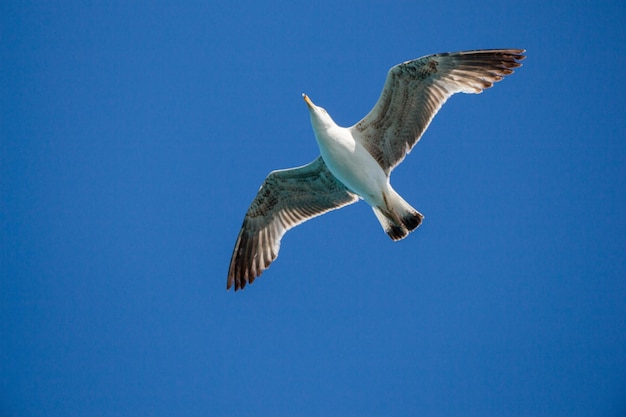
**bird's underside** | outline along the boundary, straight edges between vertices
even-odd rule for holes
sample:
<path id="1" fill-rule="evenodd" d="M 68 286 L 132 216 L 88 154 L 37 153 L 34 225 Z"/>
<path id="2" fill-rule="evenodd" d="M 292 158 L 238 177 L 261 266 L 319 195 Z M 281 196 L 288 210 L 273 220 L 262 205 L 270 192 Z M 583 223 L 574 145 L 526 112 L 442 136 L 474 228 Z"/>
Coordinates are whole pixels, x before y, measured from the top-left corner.
<path id="1" fill-rule="evenodd" d="M 394 66 L 389 70 L 384 87 L 375 106 L 361 121 L 349 128 L 341 128 L 335 125 L 324 109 L 316 106 L 305 96 L 311 115 L 312 124 L 322 155 L 309 164 L 298 168 L 274 171 L 268 175 L 247 212 L 233 252 L 228 273 L 227 290 L 233 286 L 237 290 L 254 281 L 277 257 L 282 236 L 290 229 L 309 219 L 353 203 L 361 197 L 371 205 L 380 223 L 393 240 L 401 239 L 420 224 L 422 216 L 399 196 L 389 185 L 389 175 L 418 141 L 439 109 L 451 95 L 459 92 L 479 93 L 511 74 L 525 57 L 522 49 L 501 49 L 456 52 L 430 55 Z M 369 185 L 368 193 L 381 195 L 358 195 L 362 190 L 354 184 Z M 366 177 L 379 177 L 377 184 L 367 184 Z M 364 164 L 371 174 L 361 172 Z M 348 145 L 337 146 L 337 143 L 348 141 Z M 350 178 L 349 182 L 343 183 L 340 179 Z"/>

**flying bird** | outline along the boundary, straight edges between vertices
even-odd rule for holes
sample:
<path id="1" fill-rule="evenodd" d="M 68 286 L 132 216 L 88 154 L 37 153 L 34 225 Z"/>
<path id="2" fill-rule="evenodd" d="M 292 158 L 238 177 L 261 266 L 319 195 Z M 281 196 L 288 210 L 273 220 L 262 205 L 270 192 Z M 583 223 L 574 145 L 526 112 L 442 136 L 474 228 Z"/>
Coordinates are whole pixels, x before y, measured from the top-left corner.
<path id="1" fill-rule="evenodd" d="M 480 93 L 513 72 L 525 57 L 523 49 L 492 49 L 433 54 L 399 64 L 389 70 L 381 95 L 372 110 L 359 122 L 348 128 L 338 126 L 324 108 L 315 105 L 307 95 L 302 94 L 310 113 L 311 123 L 320 151 L 320 156 L 310 163 L 301 167 L 273 171 L 266 178 L 247 211 L 233 251 L 227 278 L 227 288 L 243 289 L 247 283 L 252 283 L 277 257 L 282 236 L 290 229 L 312 218 L 363 199 L 370 205 L 382 227 L 393 241 L 403 239 L 421 224 L 423 216 L 400 196 L 390 185 L 390 174 L 419 140 L 435 115 L 448 98 L 458 92 L 475 94 Z"/>

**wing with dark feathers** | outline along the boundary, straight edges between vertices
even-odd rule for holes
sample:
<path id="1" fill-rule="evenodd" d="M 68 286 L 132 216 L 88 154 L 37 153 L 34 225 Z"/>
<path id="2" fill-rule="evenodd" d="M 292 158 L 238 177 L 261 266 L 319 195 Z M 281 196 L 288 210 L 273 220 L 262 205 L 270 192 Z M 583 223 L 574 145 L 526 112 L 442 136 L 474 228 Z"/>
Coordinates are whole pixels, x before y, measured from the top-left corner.
<path id="1" fill-rule="evenodd" d="M 383 90 L 374 108 L 359 122 L 351 128 L 355 137 L 363 144 L 388 174 L 401 162 L 420 138 L 437 112 L 449 97 L 457 92 L 470 93 L 480 93 L 513 72 L 513 68 L 521 66 L 519 61 L 525 58 L 523 49 L 502 49 L 500 50 L 480 50 L 434 54 L 394 66 L 389 70 Z"/>
<path id="2" fill-rule="evenodd" d="M 282 236 L 290 229 L 309 219 L 358 201 L 358 196 L 352 193 L 330 173 L 322 158 L 318 158 L 307 165 L 291 169 L 273 171 L 268 175 L 247 212 L 233 252 L 228 273 L 227 289 L 234 285 L 236 290 L 244 288 L 247 283 L 252 283 L 277 257 Z"/>

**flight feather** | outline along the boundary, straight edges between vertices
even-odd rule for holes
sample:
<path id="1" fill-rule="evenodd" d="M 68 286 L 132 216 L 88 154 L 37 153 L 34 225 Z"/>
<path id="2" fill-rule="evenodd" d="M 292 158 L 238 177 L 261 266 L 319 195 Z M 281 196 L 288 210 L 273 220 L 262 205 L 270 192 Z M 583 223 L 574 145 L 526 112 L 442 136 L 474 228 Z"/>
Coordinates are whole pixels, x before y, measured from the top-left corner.
<path id="1" fill-rule="evenodd" d="M 404 158 L 418 141 L 440 108 L 450 96 L 458 92 L 469 93 L 480 93 L 513 72 L 513 68 L 521 66 L 520 60 L 525 58 L 521 49 L 495 49 L 433 54 L 394 66 L 389 70 L 384 87 L 378 100 L 374 107 L 364 118 L 351 128 L 354 135 L 378 162 L 386 173 L 390 173 Z"/>
<path id="2" fill-rule="evenodd" d="M 241 230 L 237 239 L 230 263 L 227 282 L 227 289 L 234 285 L 236 290 L 244 288 L 247 283 L 252 283 L 278 256 L 281 238 L 288 230 L 309 219 L 358 201 L 358 196 L 350 191 L 331 174 L 320 156 L 312 162 L 302 167 L 273 171 L 268 175 L 246 213 Z"/>

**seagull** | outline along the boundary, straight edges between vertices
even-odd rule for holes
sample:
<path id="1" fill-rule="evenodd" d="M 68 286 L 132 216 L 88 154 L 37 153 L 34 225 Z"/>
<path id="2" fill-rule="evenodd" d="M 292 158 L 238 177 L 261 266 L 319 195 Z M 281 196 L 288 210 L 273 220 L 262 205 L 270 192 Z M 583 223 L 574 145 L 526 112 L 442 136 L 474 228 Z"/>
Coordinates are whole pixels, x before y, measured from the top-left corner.
<path id="1" fill-rule="evenodd" d="M 491 49 L 432 54 L 394 66 L 388 72 L 381 95 L 372 110 L 359 122 L 348 128 L 338 126 L 324 108 L 315 105 L 307 95 L 302 94 L 310 114 L 311 123 L 321 155 L 310 163 L 300 167 L 273 171 L 267 176 L 247 211 L 233 251 L 227 278 L 227 290 L 233 286 L 236 291 L 252 283 L 277 258 L 282 237 L 290 229 L 312 218 L 356 202 L 361 199 L 368 203 L 385 232 L 394 241 L 402 239 L 419 226 L 424 217 L 398 194 L 390 185 L 390 174 L 419 140 L 440 108 L 450 96 L 456 93 L 478 94 L 514 71 L 525 57 L 523 49 Z"/>

